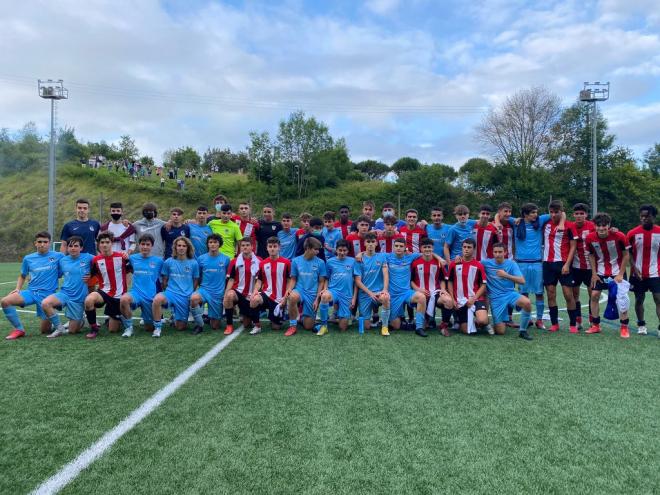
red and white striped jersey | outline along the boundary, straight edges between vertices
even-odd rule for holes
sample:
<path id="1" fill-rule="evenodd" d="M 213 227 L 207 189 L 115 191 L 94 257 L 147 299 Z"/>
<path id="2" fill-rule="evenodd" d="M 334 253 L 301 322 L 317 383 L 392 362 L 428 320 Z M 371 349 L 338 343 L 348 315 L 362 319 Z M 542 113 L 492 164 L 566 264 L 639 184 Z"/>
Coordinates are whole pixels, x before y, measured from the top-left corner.
<path id="1" fill-rule="evenodd" d="M 129 261 L 123 257 L 122 253 L 114 252 L 110 255 L 106 256 L 100 254 L 94 257 L 92 261 L 92 275 L 98 275 L 100 283 L 99 288 L 109 296 L 115 298 L 119 298 L 128 291 L 126 276 L 128 272 L 133 271 Z"/>
<path id="2" fill-rule="evenodd" d="M 472 238 L 476 241 L 475 258 L 478 262 L 483 259 L 493 259 L 493 244 L 498 241 L 497 230 L 491 223 L 483 227 L 476 223 L 472 231 Z"/>
<path id="3" fill-rule="evenodd" d="M 514 259 L 514 228 L 507 222 L 503 225 L 501 230 L 497 231 L 497 236 L 498 242 L 503 243 L 506 247 L 505 257 L 509 259 Z"/>
<path id="4" fill-rule="evenodd" d="M 479 262 L 475 260 L 465 261 L 459 263 L 451 262 L 448 275 L 448 280 L 452 282 L 453 286 L 453 296 L 457 302 L 462 298 L 468 298 L 475 295 L 480 286 L 486 283 L 486 274 L 483 265 Z"/>
<path id="5" fill-rule="evenodd" d="M 250 258 L 246 259 L 242 254 L 232 260 L 229 266 L 228 277 L 234 281 L 232 289 L 246 296 L 251 293 L 254 287 L 254 283 L 259 270 L 261 259 L 253 254 Z"/>
<path id="6" fill-rule="evenodd" d="M 414 253 L 420 253 L 420 242 L 422 238 L 427 237 L 426 230 L 416 226 L 411 229 L 406 225 L 401 227 L 399 231 L 401 235 L 406 239 L 406 246 L 409 252 Z"/>
<path id="7" fill-rule="evenodd" d="M 641 275 L 643 279 L 659 277 L 660 255 L 660 226 L 655 225 L 649 230 L 645 230 L 641 225 L 629 231 L 626 237 L 631 248 L 632 258 L 632 262 Z"/>
<path id="8" fill-rule="evenodd" d="M 606 238 L 600 238 L 596 232 L 592 232 L 587 238 L 585 242 L 585 248 L 587 252 L 593 254 L 595 258 L 597 274 L 604 277 L 617 276 L 620 272 L 624 251 L 630 247 L 625 235 L 620 232 L 610 232 Z"/>
<path id="9" fill-rule="evenodd" d="M 360 237 L 358 233 L 352 233 L 345 239 L 349 245 L 349 251 L 348 256 L 355 257 L 358 253 L 367 250 L 364 243 L 364 239 Z"/>
<path id="10" fill-rule="evenodd" d="M 585 221 L 582 226 L 578 226 L 577 223 L 573 223 L 576 236 L 576 249 L 572 264 L 572 267 L 576 269 L 591 269 L 589 258 L 585 248 L 585 241 L 588 235 L 597 230 L 594 223 L 590 221 Z"/>
<path id="11" fill-rule="evenodd" d="M 419 288 L 432 292 L 440 288 L 440 282 L 446 279 L 444 269 L 435 258 L 427 261 L 422 257 L 420 257 L 411 264 L 412 280 Z"/>
<path id="12" fill-rule="evenodd" d="M 250 219 L 244 220 L 238 215 L 232 216 L 232 220 L 238 225 L 243 237 L 250 237 L 252 241 L 253 250 L 256 249 L 257 237 L 257 231 L 259 227 L 258 221 Z"/>
<path id="13" fill-rule="evenodd" d="M 291 267 L 290 261 L 286 258 L 282 257 L 275 259 L 269 257 L 261 261 L 258 274 L 258 278 L 262 283 L 262 291 L 272 300 L 278 302 L 283 298 L 286 291 L 287 282 L 290 275 Z"/>
<path id="14" fill-rule="evenodd" d="M 299 240 L 304 236 L 309 233 L 307 230 L 300 228 L 298 229 L 297 229 L 295 233 L 297 240 Z"/>
<path id="15" fill-rule="evenodd" d="M 544 242 L 544 246 L 543 261 L 548 262 L 564 262 L 568 259 L 568 255 L 570 248 L 570 243 L 576 236 L 573 222 L 565 221 L 565 227 L 563 231 L 558 230 L 559 224 L 555 224 L 551 221 L 548 221 L 543 228 Z"/>
<path id="16" fill-rule="evenodd" d="M 378 243 L 379 252 L 384 253 L 393 253 L 393 243 L 396 238 L 402 237 L 397 233 L 391 236 L 387 236 L 382 233 L 377 237 Z"/>
<path id="17" fill-rule="evenodd" d="M 350 219 L 346 224 L 342 224 L 340 221 L 336 221 L 334 225 L 335 228 L 339 228 L 341 231 L 343 240 L 344 239 L 346 239 L 351 232 L 351 227 L 353 222 Z"/>

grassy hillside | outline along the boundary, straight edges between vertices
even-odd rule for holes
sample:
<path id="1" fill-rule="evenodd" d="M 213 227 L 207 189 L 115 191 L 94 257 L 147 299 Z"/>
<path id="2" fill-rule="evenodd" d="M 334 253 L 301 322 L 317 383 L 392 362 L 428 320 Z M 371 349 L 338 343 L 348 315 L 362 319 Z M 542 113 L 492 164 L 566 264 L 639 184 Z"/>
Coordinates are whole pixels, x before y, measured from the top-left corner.
<path id="1" fill-rule="evenodd" d="M 218 193 L 226 194 L 234 204 L 242 200 L 251 201 L 256 212 L 266 202 L 273 202 L 280 213 L 286 211 L 295 214 L 305 211 L 315 214 L 320 214 L 329 209 L 335 209 L 341 204 L 348 204 L 355 211 L 359 211 L 362 200 L 373 199 L 378 204 L 385 200 L 391 187 L 381 182 L 352 182 L 333 189 L 320 190 L 304 200 L 278 195 L 277 191 L 271 191 L 261 183 L 253 183 L 245 176 L 225 174 L 218 174 L 209 182 L 187 181 L 186 191 L 177 191 L 173 180 L 169 181 L 163 190 L 156 178 L 133 181 L 124 174 L 83 168 L 74 164 L 59 166 L 56 193 L 56 214 L 55 227 L 57 239 L 64 223 L 74 218 L 75 200 L 80 197 L 87 198 L 91 203 L 92 218 L 108 221 L 109 203 L 120 200 L 124 205 L 128 218 L 132 220 L 141 217 L 141 205 L 149 200 L 158 204 L 161 217 L 167 216 L 168 209 L 175 206 L 183 208 L 187 215 L 192 215 L 198 205 L 203 204 L 211 207 L 213 197 Z M 0 227 L 0 261 L 15 261 L 31 250 L 32 237 L 35 232 L 47 228 L 48 189 L 46 171 L 39 171 L 0 178 L 0 213 L 2 220 Z"/>

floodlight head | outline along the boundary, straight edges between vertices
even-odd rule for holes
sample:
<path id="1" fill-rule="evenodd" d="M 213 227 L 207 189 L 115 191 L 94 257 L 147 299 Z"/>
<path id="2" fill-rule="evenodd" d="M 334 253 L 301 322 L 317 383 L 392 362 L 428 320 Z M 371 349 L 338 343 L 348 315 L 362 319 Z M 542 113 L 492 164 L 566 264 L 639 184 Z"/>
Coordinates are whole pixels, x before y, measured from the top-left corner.
<path id="1" fill-rule="evenodd" d="M 54 81 L 51 79 L 45 80 L 47 81 L 38 80 L 38 86 L 39 96 L 45 99 L 50 99 L 59 100 L 68 98 L 68 91 L 63 85 L 63 80 Z"/>

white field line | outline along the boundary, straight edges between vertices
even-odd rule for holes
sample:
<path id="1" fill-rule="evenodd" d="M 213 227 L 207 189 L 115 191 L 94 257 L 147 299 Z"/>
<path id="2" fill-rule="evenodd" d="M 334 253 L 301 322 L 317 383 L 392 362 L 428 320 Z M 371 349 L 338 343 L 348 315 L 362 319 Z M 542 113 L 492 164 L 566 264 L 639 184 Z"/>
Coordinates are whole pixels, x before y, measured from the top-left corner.
<path id="1" fill-rule="evenodd" d="M 217 344 L 168 384 L 156 393 L 131 413 L 115 427 L 107 432 L 97 441 L 84 451 L 75 459 L 64 466 L 61 470 L 44 482 L 32 492 L 33 495 L 54 494 L 58 492 L 70 483 L 85 469 L 99 458 L 121 438 L 144 419 L 224 349 L 242 332 L 243 328 L 239 327 L 232 335 L 226 337 Z"/>
<path id="2" fill-rule="evenodd" d="M 17 282 L 15 281 L 10 281 L 6 282 L 0 282 L 0 285 L 14 284 Z"/>

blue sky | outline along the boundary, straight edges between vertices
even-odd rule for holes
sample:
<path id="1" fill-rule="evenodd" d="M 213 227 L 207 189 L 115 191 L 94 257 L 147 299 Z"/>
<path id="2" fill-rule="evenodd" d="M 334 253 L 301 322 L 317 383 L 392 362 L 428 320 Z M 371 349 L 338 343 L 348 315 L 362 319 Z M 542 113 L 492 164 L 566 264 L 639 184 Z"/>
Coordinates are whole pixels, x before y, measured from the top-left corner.
<path id="1" fill-rule="evenodd" d="M 0 126 L 16 129 L 32 119 L 44 132 L 48 125 L 48 104 L 36 97 L 36 78 L 63 78 L 70 91 L 70 99 L 59 106 L 59 124 L 73 126 L 81 139 L 114 141 L 127 132 L 135 138 L 140 150 L 160 160 L 166 149 L 190 144 L 202 153 L 209 145 L 244 150 L 251 130 L 275 132 L 279 121 L 297 108 L 328 123 L 334 137 L 345 137 L 354 160 L 373 158 L 389 163 L 404 155 L 460 167 L 471 156 L 490 156 L 475 140 L 474 128 L 486 110 L 520 89 L 542 85 L 557 93 L 566 105 L 572 104 L 584 81 L 611 81 L 611 99 L 601 106 L 620 144 L 631 148 L 639 156 L 660 137 L 660 17 L 655 0 L 565 1 L 561 2 L 386 0 L 316 2 L 204 1 L 67 1 L 35 4 L 10 0 L 5 2 L 0 25 L 0 82 L 4 96 L 0 101 Z"/>

